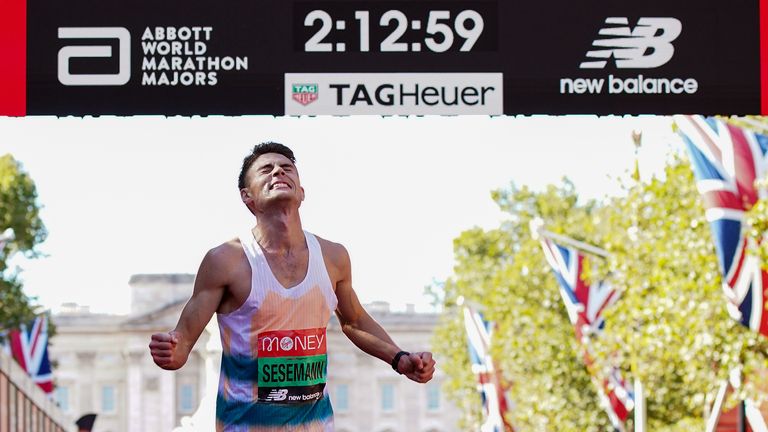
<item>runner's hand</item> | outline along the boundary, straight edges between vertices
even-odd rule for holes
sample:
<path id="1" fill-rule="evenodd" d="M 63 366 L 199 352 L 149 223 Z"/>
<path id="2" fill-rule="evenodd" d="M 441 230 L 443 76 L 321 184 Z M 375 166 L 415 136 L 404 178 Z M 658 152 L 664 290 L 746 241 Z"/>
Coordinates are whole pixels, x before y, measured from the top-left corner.
<path id="1" fill-rule="evenodd" d="M 416 353 L 411 353 L 410 355 L 401 357 L 398 363 L 398 371 L 403 373 L 407 377 L 413 381 L 420 383 L 426 383 L 432 379 L 435 369 L 435 363 L 430 352 L 418 352 Z"/>
<path id="2" fill-rule="evenodd" d="M 179 334 L 174 331 L 164 333 L 156 333 L 151 336 L 151 341 L 149 345 L 150 351 L 154 362 L 160 367 L 167 370 L 175 370 L 180 368 L 186 362 L 186 358 L 181 359 L 181 354 L 177 349 L 179 338 Z"/>

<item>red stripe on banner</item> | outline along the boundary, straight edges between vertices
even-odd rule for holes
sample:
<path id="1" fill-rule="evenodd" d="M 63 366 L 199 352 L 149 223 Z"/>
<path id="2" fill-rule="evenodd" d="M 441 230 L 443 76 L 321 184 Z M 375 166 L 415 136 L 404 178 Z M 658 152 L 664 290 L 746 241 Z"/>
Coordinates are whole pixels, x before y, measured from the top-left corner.
<path id="1" fill-rule="evenodd" d="M 24 116 L 26 112 L 26 0 L 1 0 L 0 5 L 0 116 Z"/>
<path id="2" fill-rule="evenodd" d="M 761 115 L 768 115 L 768 0 L 760 0 L 759 4 L 760 22 L 760 65 L 761 93 Z"/>

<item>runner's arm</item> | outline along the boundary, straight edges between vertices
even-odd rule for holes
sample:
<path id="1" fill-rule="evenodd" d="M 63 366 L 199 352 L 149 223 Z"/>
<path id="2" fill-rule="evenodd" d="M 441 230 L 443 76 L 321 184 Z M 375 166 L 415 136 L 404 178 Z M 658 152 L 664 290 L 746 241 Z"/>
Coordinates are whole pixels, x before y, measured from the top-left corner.
<path id="1" fill-rule="evenodd" d="M 340 277 L 336 285 L 336 294 L 338 301 L 336 313 L 344 333 L 358 348 L 371 355 L 380 359 L 390 365 L 397 354 L 401 350 L 388 334 L 367 312 L 360 303 L 351 283 L 351 262 L 346 250 L 340 244 L 336 260 Z M 397 367 L 398 372 L 402 373 L 415 382 L 425 383 L 431 379 L 435 369 L 435 363 L 430 352 L 420 352 L 402 356 L 399 361 Z"/>
<path id="2" fill-rule="evenodd" d="M 226 266 L 222 263 L 226 260 L 225 251 L 220 247 L 209 251 L 203 259 L 195 279 L 193 293 L 183 309 L 175 329 L 166 333 L 159 333 L 152 335 L 151 342 L 149 346 L 153 359 L 157 365 L 164 369 L 171 370 L 177 370 L 185 364 L 194 345 L 221 302 L 226 286 Z"/>
<path id="3" fill-rule="evenodd" d="M 336 313 L 344 333 L 356 346 L 365 352 L 386 362 L 390 363 L 400 349 L 387 333 L 367 312 L 362 306 L 351 284 L 351 277 L 347 277 L 336 283 L 336 294 L 338 301 Z M 348 255 L 345 262 L 349 263 Z"/>

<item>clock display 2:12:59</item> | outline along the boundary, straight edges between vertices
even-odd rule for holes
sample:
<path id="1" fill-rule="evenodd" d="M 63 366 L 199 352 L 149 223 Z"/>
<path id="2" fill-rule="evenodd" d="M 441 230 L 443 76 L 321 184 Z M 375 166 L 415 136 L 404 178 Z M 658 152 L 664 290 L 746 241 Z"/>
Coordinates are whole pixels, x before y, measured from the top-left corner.
<path id="1" fill-rule="evenodd" d="M 294 16 L 302 22 L 294 24 L 294 40 L 302 43 L 293 45 L 300 51 L 317 53 L 372 52 L 388 53 L 429 52 L 433 53 L 487 51 L 496 50 L 496 24 L 490 20 L 495 19 L 496 3 L 482 2 L 357 2 L 351 3 L 333 2 L 329 3 L 297 3 Z"/>

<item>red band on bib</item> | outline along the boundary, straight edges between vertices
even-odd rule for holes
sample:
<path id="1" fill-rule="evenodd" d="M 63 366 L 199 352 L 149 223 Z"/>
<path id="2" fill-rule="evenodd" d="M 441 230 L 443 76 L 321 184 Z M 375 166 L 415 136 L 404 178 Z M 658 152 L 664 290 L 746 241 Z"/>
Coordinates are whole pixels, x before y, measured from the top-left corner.
<path id="1" fill-rule="evenodd" d="M 317 328 L 315 329 L 289 330 L 268 331 L 260 333 L 257 340 L 258 357 L 279 357 L 310 356 L 322 354 L 326 353 L 326 328 Z"/>

